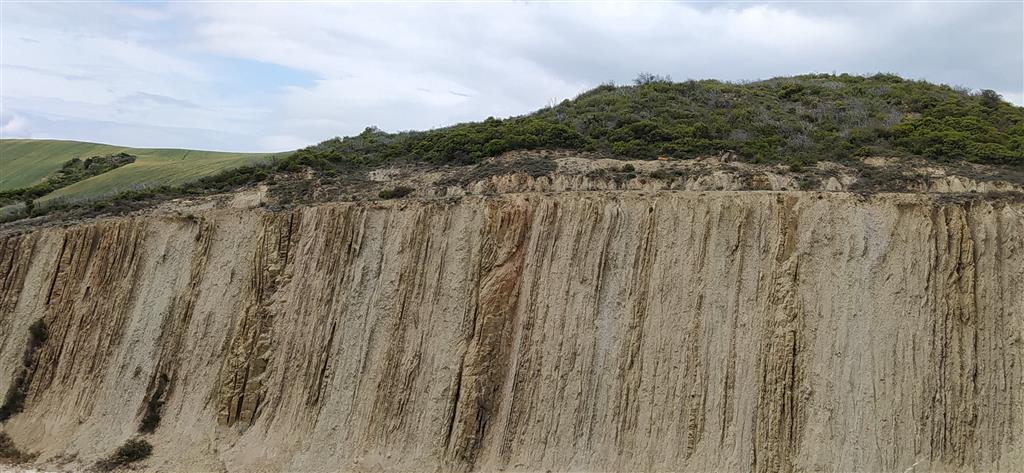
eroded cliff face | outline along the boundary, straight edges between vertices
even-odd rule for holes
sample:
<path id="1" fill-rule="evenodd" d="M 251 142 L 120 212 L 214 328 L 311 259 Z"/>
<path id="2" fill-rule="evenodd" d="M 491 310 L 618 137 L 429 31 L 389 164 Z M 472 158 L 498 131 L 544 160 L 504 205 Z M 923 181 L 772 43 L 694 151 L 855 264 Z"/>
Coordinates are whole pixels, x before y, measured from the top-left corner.
<path id="1" fill-rule="evenodd" d="M 107 454 L 140 431 L 156 448 L 144 466 L 153 470 L 292 471 L 385 470 L 758 471 L 1024 471 L 1024 204 L 988 202 L 940 203 L 927 196 L 764 192 L 519 194 L 449 200 L 334 204 L 282 212 L 224 209 L 187 217 L 138 217 L 0 237 L 0 394 L 22 390 L 25 403 L 2 426 L 21 449 L 39 453 L 38 465 L 80 469 Z M 42 318 L 49 336 L 31 350 L 29 326 Z"/>

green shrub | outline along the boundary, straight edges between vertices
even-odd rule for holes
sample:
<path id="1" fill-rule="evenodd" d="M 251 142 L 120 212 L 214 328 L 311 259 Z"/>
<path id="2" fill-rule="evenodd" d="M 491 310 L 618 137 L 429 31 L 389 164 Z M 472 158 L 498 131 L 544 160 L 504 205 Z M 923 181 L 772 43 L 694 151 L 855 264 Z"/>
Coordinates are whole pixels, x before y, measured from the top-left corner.
<path id="1" fill-rule="evenodd" d="M 671 83 L 671 76 L 666 75 L 664 76 L 651 73 L 647 72 L 640 72 L 634 80 L 634 85 L 638 86 L 662 82 L 665 83 Z"/>
<path id="2" fill-rule="evenodd" d="M 414 191 L 414 189 L 409 187 L 399 186 L 391 189 L 387 189 L 380 191 L 379 196 L 382 199 L 392 199 L 405 197 Z"/>
<path id="3" fill-rule="evenodd" d="M 523 173 L 535 178 L 549 175 L 556 170 L 558 166 L 554 160 L 546 158 L 526 158 L 512 161 L 499 160 L 495 162 L 484 162 L 476 165 L 466 170 L 452 175 L 437 182 L 440 186 L 463 185 L 501 175 L 519 173 Z"/>
<path id="4" fill-rule="evenodd" d="M 46 324 L 42 319 L 38 319 L 29 327 L 30 339 L 29 343 L 32 350 L 36 349 L 49 338 L 49 332 Z"/>
<path id="5" fill-rule="evenodd" d="M 117 449 L 113 454 L 97 463 L 97 469 L 104 471 L 109 471 L 121 466 L 130 464 L 144 459 L 150 456 L 152 452 L 152 445 L 146 440 L 137 438 L 128 440 Z"/>
<path id="6" fill-rule="evenodd" d="M 661 180 L 665 180 L 672 179 L 679 176 L 682 173 L 678 173 L 665 169 L 658 169 L 651 172 L 650 177 Z"/>
<path id="7" fill-rule="evenodd" d="M 145 412 L 140 422 L 139 433 L 151 433 L 155 431 L 161 420 L 164 401 L 164 396 L 170 383 L 170 379 L 166 374 L 162 373 L 154 379 L 146 406 Z"/>

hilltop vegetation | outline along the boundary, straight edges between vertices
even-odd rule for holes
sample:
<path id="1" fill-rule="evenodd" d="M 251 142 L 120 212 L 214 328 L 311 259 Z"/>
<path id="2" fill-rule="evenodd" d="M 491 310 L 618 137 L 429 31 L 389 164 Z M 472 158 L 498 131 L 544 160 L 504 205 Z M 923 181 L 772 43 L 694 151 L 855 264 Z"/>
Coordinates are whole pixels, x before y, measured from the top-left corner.
<path id="1" fill-rule="evenodd" d="M 738 84 L 710 80 L 678 82 L 644 73 L 630 86 L 602 85 L 575 98 L 525 116 L 464 124 L 423 132 L 387 133 L 371 127 L 357 136 L 331 139 L 299 151 L 281 166 L 310 165 L 324 170 L 341 161 L 375 164 L 402 159 L 448 164 L 468 164 L 512 150 L 537 149 L 565 149 L 601 152 L 624 159 L 653 159 L 661 155 L 683 159 L 732 150 L 752 162 L 777 162 L 800 166 L 823 160 L 844 161 L 861 156 L 900 156 L 994 164 L 1024 164 L 1024 108 L 1011 105 L 990 90 L 979 93 L 885 74 L 870 76 L 818 74 Z"/>

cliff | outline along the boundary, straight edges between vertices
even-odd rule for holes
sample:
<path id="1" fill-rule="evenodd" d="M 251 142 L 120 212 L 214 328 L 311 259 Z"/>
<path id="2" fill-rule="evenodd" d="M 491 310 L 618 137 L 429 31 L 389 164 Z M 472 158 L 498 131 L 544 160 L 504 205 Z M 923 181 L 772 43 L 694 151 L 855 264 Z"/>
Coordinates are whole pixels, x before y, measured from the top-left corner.
<path id="1" fill-rule="evenodd" d="M 618 191 L 515 194 L 319 205 L 275 212 L 258 209 L 215 209 L 187 216 L 149 215 L 0 235 L 0 392 L 25 396 L 2 427 L 20 449 L 39 453 L 34 465 L 68 470 L 89 466 L 141 432 L 155 447 L 144 468 L 163 471 L 498 471 L 1022 471 L 1024 463 L 1024 203 L 979 199 L 959 202 L 927 195 L 795 192 Z M 29 329 L 40 319 L 46 326 L 45 338 Z"/>

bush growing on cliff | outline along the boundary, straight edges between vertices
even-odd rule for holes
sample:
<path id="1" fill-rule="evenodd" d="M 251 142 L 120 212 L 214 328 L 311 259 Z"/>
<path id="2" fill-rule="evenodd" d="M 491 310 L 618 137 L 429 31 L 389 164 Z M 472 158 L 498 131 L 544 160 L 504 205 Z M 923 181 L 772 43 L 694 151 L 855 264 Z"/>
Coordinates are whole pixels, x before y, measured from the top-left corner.
<path id="1" fill-rule="evenodd" d="M 39 319 L 29 327 L 29 338 L 22 356 L 22 366 L 18 370 L 8 390 L 3 403 L 0 407 L 0 422 L 5 421 L 23 410 L 31 374 L 34 370 L 38 351 L 48 339 L 49 335 L 48 328 L 43 320 Z"/>
<path id="2" fill-rule="evenodd" d="M 494 176 L 517 173 L 522 173 L 534 178 L 549 175 L 558 169 L 555 161 L 548 158 L 542 157 L 540 158 L 532 158 L 518 159 L 513 161 L 499 160 L 495 162 L 483 162 L 469 168 L 464 171 L 437 182 L 440 186 L 459 185 L 486 179 Z"/>
<path id="3" fill-rule="evenodd" d="M 414 191 L 414 189 L 409 187 L 400 186 L 390 189 L 386 189 L 379 192 L 379 197 L 382 199 L 392 199 L 405 197 Z"/>
<path id="4" fill-rule="evenodd" d="M 6 432 L 0 432 L 0 462 L 17 464 L 26 461 L 30 461 L 35 455 L 28 455 L 17 448 L 13 441 Z"/>
<path id="5" fill-rule="evenodd" d="M 45 322 L 41 319 L 39 319 L 29 326 L 30 340 L 29 345 L 31 351 L 36 349 L 49 338 L 49 331 Z"/>
<path id="6" fill-rule="evenodd" d="M 144 413 L 139 426 L 139 432 L 145 434 L 154 432 L 159 425 L 162 417 L 162 410 L 164 403 L 164 396 L 170 383 L 170 379 L 166 374 L 162 373 L 153 380 L 151 389 Z"/>
<path id="7" fill-rule="evenodd" d="M 150 456 L 152 452 L 152 445 L 147 441 L 143 439 L 129 439 L 116 450 L 113 454 L 97 463 L 97 469 L 104 471 L 110 471 L 124 465 L 130 464 L 144 459 Z"/>

